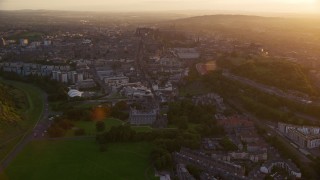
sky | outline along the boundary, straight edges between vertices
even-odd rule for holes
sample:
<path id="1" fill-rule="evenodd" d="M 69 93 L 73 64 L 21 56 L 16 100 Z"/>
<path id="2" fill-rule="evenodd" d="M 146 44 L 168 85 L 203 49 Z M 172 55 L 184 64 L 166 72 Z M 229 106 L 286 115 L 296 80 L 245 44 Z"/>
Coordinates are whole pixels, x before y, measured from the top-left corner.
<path id="1" fill-rule="evenodd" d="M 163 11 L 186 10 L 208 10 L 231 11 L 265 12 L 300 13 L 320 13 L 320 0 L 0 0 L 0 10 L 39 9 L 57 10 L 102 11 Z"/>

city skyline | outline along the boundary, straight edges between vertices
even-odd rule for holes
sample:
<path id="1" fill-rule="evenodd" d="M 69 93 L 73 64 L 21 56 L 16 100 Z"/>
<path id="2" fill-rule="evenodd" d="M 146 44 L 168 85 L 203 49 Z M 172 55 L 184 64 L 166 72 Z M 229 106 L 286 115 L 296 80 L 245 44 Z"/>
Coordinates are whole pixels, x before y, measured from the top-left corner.
<path id="1" fill-rule="evenodd" d="M 179 0 L 166 1 L 152 0 L 122 0 L 114 1 L 116 0 L 104 1 L 100 0 L 82 1 L 66 0 L 48 1 L 44 2 L 39 0 L 31 0 L 27 2 L 19 0 L 0 0 L 0 9 L 3 10 L 42 9 L 55 10 L 89 11 L 107 11 L 111 12 L 118 11 L 122 11 L 126 12 L 131 11 L 164 11 L 187 10 L 206 10 L 229 11 L 267 12 L 297 13 L 318 13 L 320 8 L 320 2 L 317 0 L 245 0 L 238 1 L 234 0 L 213 0 L 215 1 L 203 0 L 198 1 L 190 0 L 185 1 Z"/>

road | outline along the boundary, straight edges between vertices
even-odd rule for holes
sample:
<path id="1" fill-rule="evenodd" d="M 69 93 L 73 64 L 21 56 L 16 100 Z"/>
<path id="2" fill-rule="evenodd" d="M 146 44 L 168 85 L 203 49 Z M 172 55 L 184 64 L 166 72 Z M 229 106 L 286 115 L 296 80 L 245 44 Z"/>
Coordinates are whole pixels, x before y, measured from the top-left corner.
<path id="1" fill-rule="evenodd" d="M 274 87 L 267 86 L 245 78 L 238 76 L 236 76 L 226 71 L 222 73 L 224 74 L 222 75 L 230 79 L 235 80 L 253 87 L 263 92 L 273 95 L 291 100 L 296 102 L 302 104 L 306 105 L 306 99 L 292 95 L 290 95 L 281 90 Z M 294 112 L 294 115 L 300 118 L 307 120 L 312 123 L 315 124 L 319 124 L 319 120 L 316 118 L 306 114 L 299 112 Z M 320 104 L 316 101 L 309 103 L 311 105 L 315 105 L 319 106 Z"/>
<path id="2" fill-rule="evenodd" d="M 296 96 L 289 94 L 277 88 L 268 86 L 263 84 L 261 84 L 246 78 L 234 75 L 227 71 L 223 71 L 223 76 L 229 79 L 238 81 L 242 83 L 246 84 L 262 91 L 269 94 L 284 98 L 294 101 L 298 103 L 305 104 L 318 105 L 318 103 L 317 102 L 313 102 L 309 99 Z"/>
<path id="3" fill-rule="evenodd" d="M 137 53 L 136 58 L 136 62 L 137 70 L 141 75 L 141 77 L 140 78 L 147 83 L 148 86 L 150 87 L 151 91 L 154 95 L 156 94 L 152 87 L 153 81 L 146 71 L 145 68 L 143 60 L 144 54 L 145 49 L 144 48 L 143 38 L 141 38 L 139 44 Z M 155 97 L 153 97 L 153 100 L 152 105 L 156 107 L 160 106 L 159 105 L 159 99 L 158 99 Z"/>
<path id="4" fill-rule="evenodd" d="M 5 169 L 25 146 L 31 141 L 35 139 L 44 138 L 45 134 L 45 132 L 52 122 L 48 120 L 48 115 L 53 113 L 49 110 L 49 105 L 47 99 L 47 94 L 44 94 L 44 105 L 42 113 L 35 126 L 28 130 L 19 142 L 14 148 L 1 162 L 0 169 L 0 173 Z"/>

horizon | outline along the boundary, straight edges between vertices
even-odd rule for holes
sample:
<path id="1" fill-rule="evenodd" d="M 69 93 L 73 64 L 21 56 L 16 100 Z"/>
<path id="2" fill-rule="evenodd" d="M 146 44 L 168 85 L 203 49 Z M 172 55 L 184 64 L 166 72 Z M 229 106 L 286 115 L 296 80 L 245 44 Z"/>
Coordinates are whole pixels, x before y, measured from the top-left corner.
<path id="1" fill-rule="evenodd" d="M 172 16 L 176 15 L 177 17 L 184 18 L 194 17 L 211 16 L 253 16 L 270 18 L 274 17 L 285 18 L 303 18 L 320 19 L 320 12 L 316 13 L 316 12 L 305 13 L 293 12 L 265 12 L 243 11 L 234 11 L 212 10 L 170 10 L 148 11 L 107 11 L 73 10 L 66 10 L 44 9 L 28 9 L 10 10 L 6 10 L 0 9 L 0 12 L 7 13 L 13 12 L 32 13 L 40 12 L 47 13 L 55 13 L 59 12 L 66 13 L 78 13 L 90 14 L 90 13 L 103 15 L 112 14 L 116 14 L 141 15 L 141 16 L 149 14 L 150 15 L 164 15 L 164 14 Z"/>
<path id="2" fill-rule="evenodd" d="M 121 180 L 126 179 L 151 180 L 264 179 L 320 179 L 320 0 L 57 0 L 53 1 L 39 0 L 0 0 L 0 180 L 55 180 L 59 179 L 96 180 L 104 179 Z"/>
<path id="3" fill-rule="evenodd" d="M 320 14 L 320 0 L 296 0 L 292 1 L 286 0 L 273 0 L 269 1 L 265 0 L 261 0 L 257 1 L 253 0 L 244 0 L 240 2 L 235 0 L 229 0 L 225 1 L 217 0 L 215 1 L 203 0 L 195 2 L 191 0 L 186 1 L 180 0 L 169 1 L 147 0 L 122 0 L 114 1 L 114 0 L 106 2 L 99 0 L 83 1 L 74 3 L 74 0 L 58 0 L 54 2 L 46 2 L 44 3 L 38 0 L 31 0 L 26 3 L 19 0 L 2 0 L 0 3 L 0 10 L 7 10 L 11 11 L 20 10 L 42 10 L 65 11 L 74 11 L 81 12 L 85 11 L 90 12 L 113 12 L 117 13 L 121 12 L 125 13 L 144 12 L 179 12 L 190 13 L 221 12 L 235 13 L 264 14 Z"/>

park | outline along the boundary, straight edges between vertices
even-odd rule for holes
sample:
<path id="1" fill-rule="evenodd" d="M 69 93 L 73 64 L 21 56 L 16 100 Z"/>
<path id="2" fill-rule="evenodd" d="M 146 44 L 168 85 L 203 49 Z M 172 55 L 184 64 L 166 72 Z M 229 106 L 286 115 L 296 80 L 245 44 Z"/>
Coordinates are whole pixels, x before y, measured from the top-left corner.
<path id="1" fill-rule="evenodd" d="M 134 143 L 109 143 L 105 152 L 100 152 L 99 148 L 93 139 L 80 139 L 76 140 L 53 140 L 35 141 L 28 144 L 25 148 L 10 165 L 0 177 L 0 179 L 9 180 L 16 180 L 25 179 L 40 180 L 44 179 L 49 180 L 56 180 L 54 179 L 67 180 L 74 179 L 78 180 L 97 179 L 130 179 L 134 180 L 145 179 L 156 179 L 154 176 L 154 172 L 149 162 L 149 155 L 152 149 L 152 145 L 144 142 Z"/>

